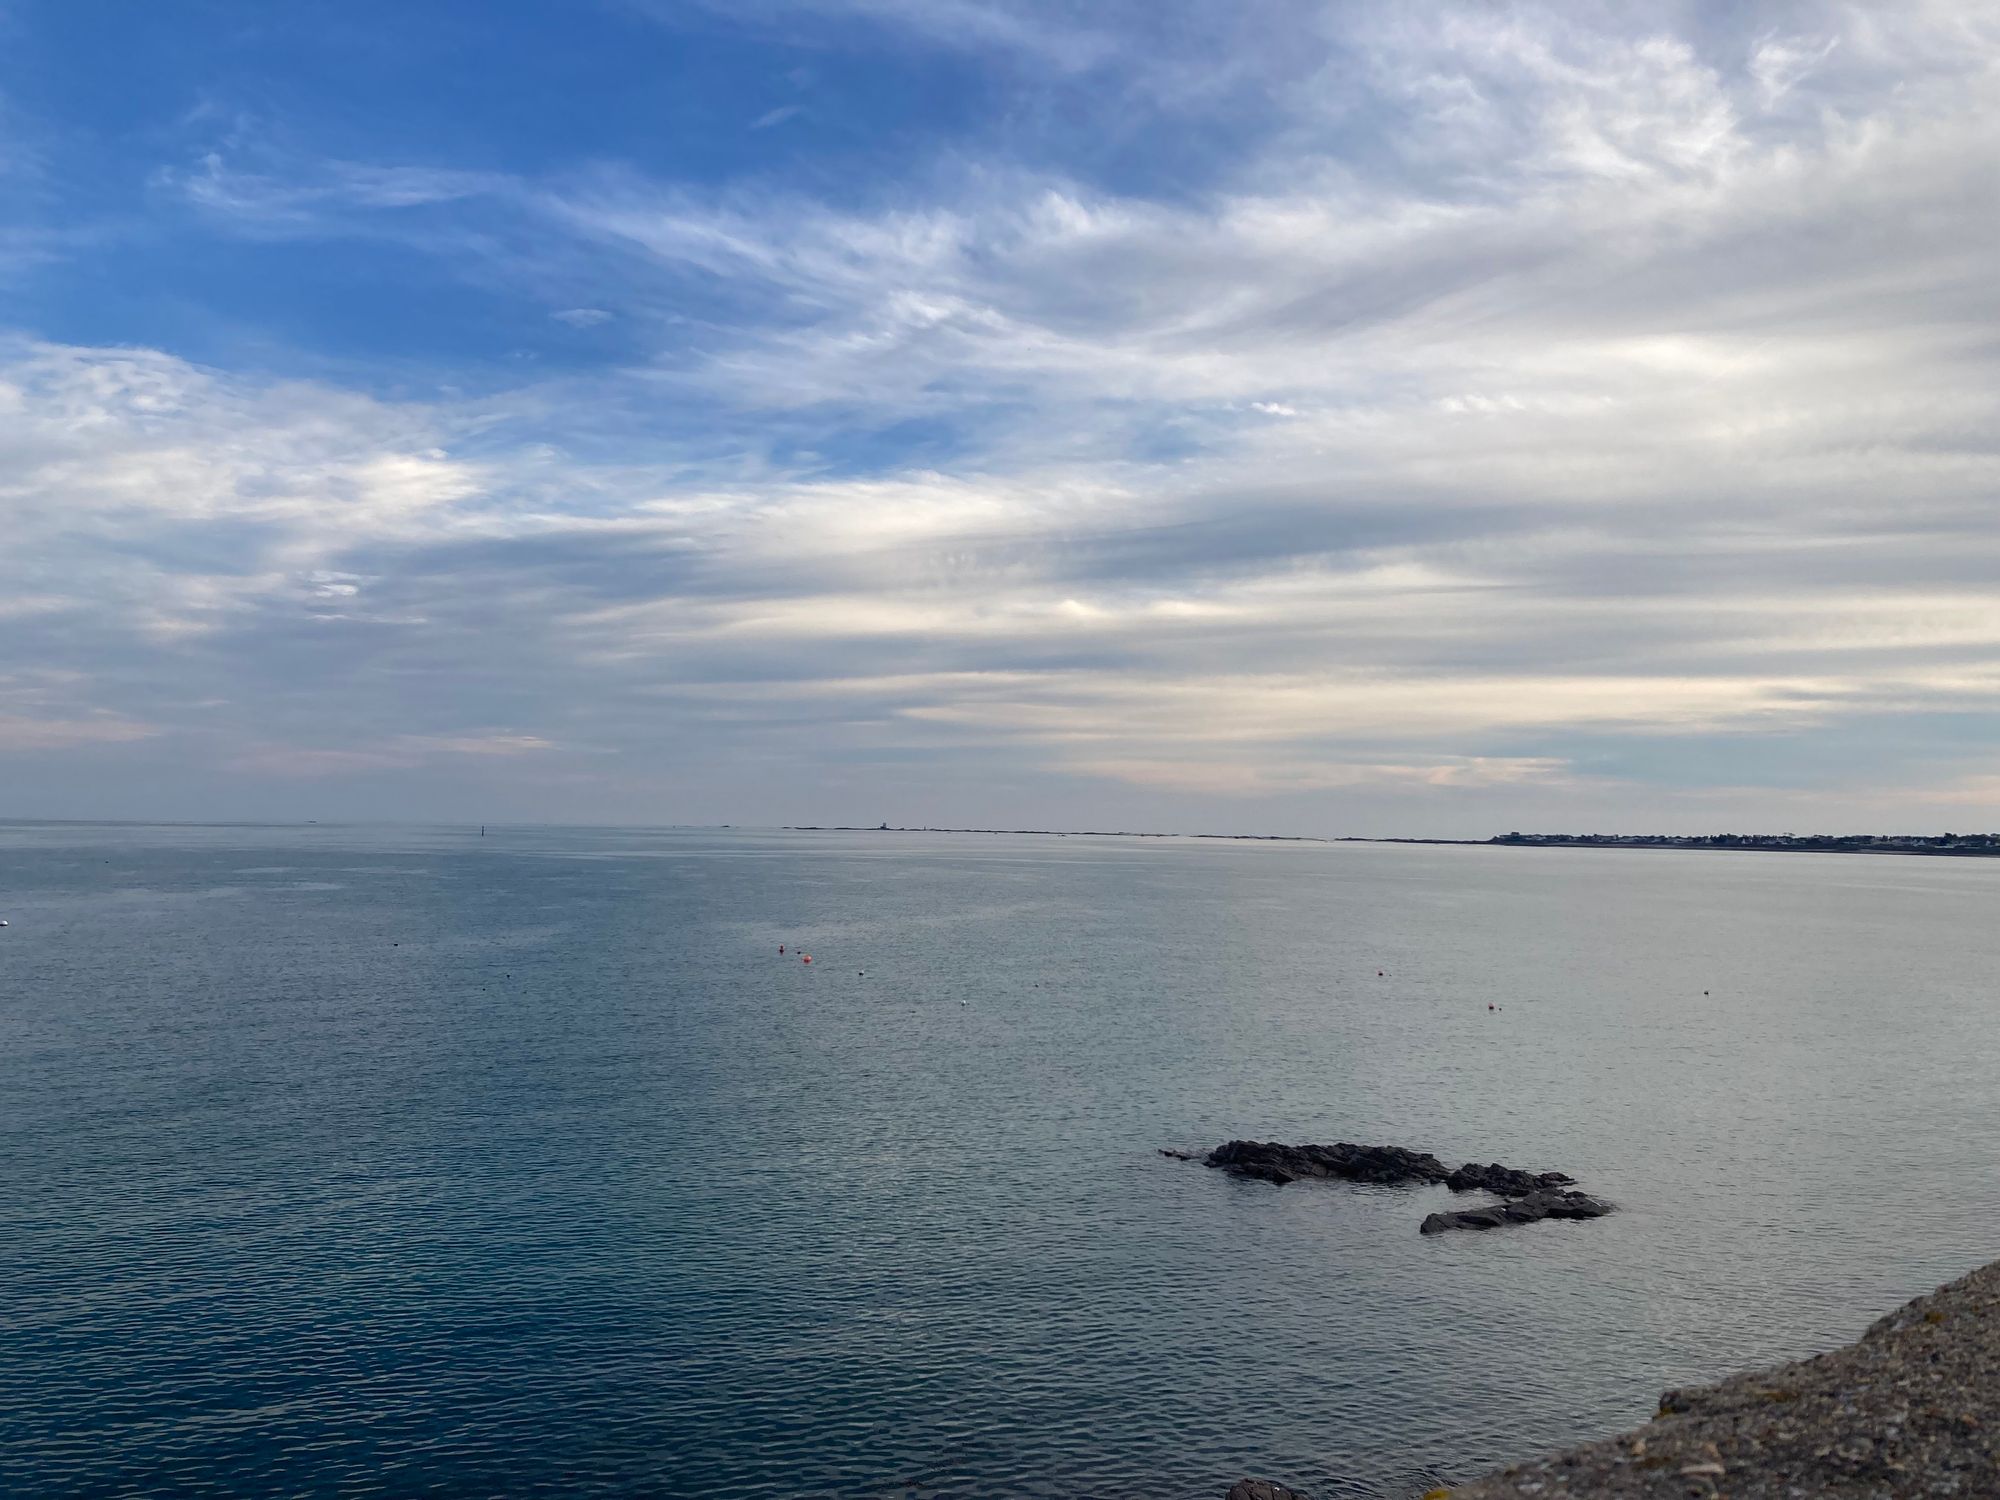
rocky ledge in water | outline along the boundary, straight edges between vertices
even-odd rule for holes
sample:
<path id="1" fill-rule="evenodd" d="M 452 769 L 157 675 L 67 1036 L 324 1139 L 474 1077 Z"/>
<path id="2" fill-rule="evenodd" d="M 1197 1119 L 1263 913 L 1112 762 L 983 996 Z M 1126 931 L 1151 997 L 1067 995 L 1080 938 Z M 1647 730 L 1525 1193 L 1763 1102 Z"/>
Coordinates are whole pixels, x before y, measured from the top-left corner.
<path id="1" fill-rule="evenodd" d="M 1445 1182 L 1452 1174 L 1436 1156 L 1393 1146 L 1366 1146 L 1349 1143 L 1293 1145 L 1234 1139 L 1212 1150 L 1205 1159 L 1206 1165 L 1240 1176 L 1282 1185 L 1304 1178 L 1332 1179 L 1382 1185 Z"/>
<path id="2" fill-rule="evenodd" d="M 1420 1233 L 1433 1234 L 1455 1229 L 1486 1229 L 1553 1218 L 1580 1219 L 1597 1218 L 1611 1211 L 1610 1204 L 1573 1189 L 1574 1179 L 1560 1172 L 1531 1173 L 1497 1164 L 1468 1163 L 1450 1170 L 1435 1155 L 1394 1146 L 1372 1146 L 1350 1143 L 1290 1145 L 1235 1139 L 1212 1150 L 1204 1163 L 1235 1175 L 1284 1185 L 1307 1177 L 1381 1185 L 1442 1184 L 1456 1192 L 1485 1191 L 1505 1200 L 1497 1204 L 1429 1215 L 1420 1225 Z M 1187 1153 L 1167 1151 L 1162 1154 L 1192 1160 Z"/>
<path id="3" fill-rule="evenodd" d="M 1457 1229 L 1482 1230 L 1514 1224 L 1532 1223 L 1551 1218 L 1575 1220 L 1593 1219 L 1611 1212 L 1610 1204 L 1581 1192 L 1548 1187 L 1500 1203 L 1471 1209 L 1431 1213 L 1420 1224 L 1420 1233 L 1426 1235 Z"/>

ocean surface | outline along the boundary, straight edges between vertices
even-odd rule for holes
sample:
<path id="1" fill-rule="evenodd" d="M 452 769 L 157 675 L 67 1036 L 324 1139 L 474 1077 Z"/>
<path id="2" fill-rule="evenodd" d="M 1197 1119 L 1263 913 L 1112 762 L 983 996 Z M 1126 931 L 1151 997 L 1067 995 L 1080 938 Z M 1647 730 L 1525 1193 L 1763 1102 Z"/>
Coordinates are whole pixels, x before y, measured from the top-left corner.
<path id="1" fill-rule="evenodd" d="M 1327 1496 L 1391 1496 L 1644 1420 L 1661 1389 L 1842 1342 L 1898 1302 L 2000 1255 L 2000 863 L 1845 856 L 764 832 L 0 825 L 0 1315 L 0 1494 L 593 1495 L 1210 1499 L 1247 1473 Z M 1420 1238 L 1445 1190 L 1246 1183 L 1157 1153 L 1239 1137 L 1383 1143 L 1572 1174 L 1623 1210 L 1607 1220 Z"/>

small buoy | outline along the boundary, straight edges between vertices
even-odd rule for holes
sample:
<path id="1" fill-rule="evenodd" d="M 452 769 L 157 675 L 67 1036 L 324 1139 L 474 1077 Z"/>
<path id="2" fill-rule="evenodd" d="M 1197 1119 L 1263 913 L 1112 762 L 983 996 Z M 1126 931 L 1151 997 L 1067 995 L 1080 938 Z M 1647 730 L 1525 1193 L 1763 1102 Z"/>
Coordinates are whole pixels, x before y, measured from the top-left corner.
<path id="1" fill-rule="evenodd" d="M 1378 977 L 1385 977 L 1384 971 L 1378 970 Z"/>
<path id="2" fill-rule="evenodd" d="M 1488 1008 L 1489 1012 L 1497 1010 L 1497 1006 L 1489 1002 Z"/>
<path id="3" fill-rule="evenodd" d="M 813 961 L 810 955 L 802 955 L 802 962 L 809 965 L 813 962 Z"/>
<path id="4" fill-rule="evenodd" d="M 786 945 L 780 944 L 777 951 L 781 955 L 786 954 Z"/>

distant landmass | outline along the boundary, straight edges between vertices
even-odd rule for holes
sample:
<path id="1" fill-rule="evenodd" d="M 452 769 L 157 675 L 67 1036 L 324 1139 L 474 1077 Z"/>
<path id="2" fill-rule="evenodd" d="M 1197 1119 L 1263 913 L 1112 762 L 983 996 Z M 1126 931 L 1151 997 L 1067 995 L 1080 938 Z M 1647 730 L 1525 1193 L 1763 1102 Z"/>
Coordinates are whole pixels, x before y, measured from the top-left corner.
<path id="1" fill-rule="evenodd" d="M 1890 854 L 1967 857 L 2000 856 L 2000 833 L 1923 835 L 1741 834 L 1674 835 L 1531 833 L 1515 831 L 1480 840 L 1401 837 L 1323 837 L 1267 834 L 1181 833 L 1155 831 L 893 826 L 885 823 L 866 827 L 843 825 L 787 825 L 787 831 L 977 834 L 1063 837 L 1140 838 L 1186 838 L 1232 841 L 1327 843 L 1355 842 L 1470 847 L 1614 848 L 1740 850 Z"/>
<path id="2" fill-rule="evenodd" d="M 1897 854 L 1911 855 L 2000 856 L 2000 833 L 1923 835 L 1753 834 L 1666 835 L 1529 833 L 1516 831 L 1481 840 L 1382 838 L 1340 841 L 1422 844 L 1539 847 L 1646 848 Z"/>

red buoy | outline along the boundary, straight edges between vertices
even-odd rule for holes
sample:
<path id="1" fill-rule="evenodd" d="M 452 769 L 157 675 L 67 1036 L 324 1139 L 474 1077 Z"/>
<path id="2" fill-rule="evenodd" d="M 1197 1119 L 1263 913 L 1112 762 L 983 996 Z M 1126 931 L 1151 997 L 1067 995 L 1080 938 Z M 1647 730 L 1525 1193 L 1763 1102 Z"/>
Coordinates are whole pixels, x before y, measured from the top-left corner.
<path id="1" fill-rule="evenodd" d="M 802 955 L 802 962 L 806 964 L 811 964 L 813 961 L 810 955 Z"/>

